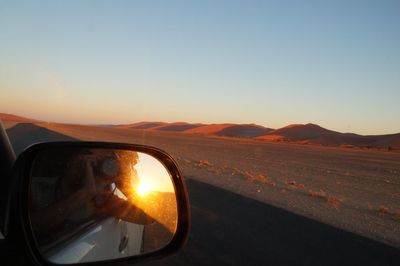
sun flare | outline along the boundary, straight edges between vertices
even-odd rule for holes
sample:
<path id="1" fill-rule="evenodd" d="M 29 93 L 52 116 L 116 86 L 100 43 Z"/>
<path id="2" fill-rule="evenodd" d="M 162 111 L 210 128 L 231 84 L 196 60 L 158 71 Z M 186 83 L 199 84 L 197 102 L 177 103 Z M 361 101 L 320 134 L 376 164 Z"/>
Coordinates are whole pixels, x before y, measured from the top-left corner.
<path id="1" fill-rule="evenodd" d="M 143 196 L 147 195 L 151 190 L 151 186 L 145 183 L 140 183 L 137 188 L 137 191 L 138 195 Z"/>

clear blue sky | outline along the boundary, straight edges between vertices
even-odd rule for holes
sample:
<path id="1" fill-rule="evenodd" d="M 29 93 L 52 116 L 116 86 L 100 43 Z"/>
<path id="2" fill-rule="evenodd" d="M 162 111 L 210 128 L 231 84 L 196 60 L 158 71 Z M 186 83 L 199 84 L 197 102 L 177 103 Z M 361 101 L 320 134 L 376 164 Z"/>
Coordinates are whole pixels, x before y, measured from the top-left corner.
<path id="1" fill-rule="evenodd" d="M 227 122 L 242 123 L 256 123 L 275 128 L 294 123 L 315 123 L 334 130 L 367 134 L 400 133 L 400 1 L 232 1 L 0 1 L 0 111 L 56 121 L 86 123 L 120 123 L 140 121 L 181 121 L 211 123 Z"/>

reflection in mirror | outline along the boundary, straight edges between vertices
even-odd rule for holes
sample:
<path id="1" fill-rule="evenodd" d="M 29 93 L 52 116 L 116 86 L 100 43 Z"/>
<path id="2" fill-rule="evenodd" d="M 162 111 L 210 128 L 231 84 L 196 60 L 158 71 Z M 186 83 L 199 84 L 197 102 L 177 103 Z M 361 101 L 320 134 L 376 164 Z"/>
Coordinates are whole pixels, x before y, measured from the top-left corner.
<path id="1" fill-rule="evenodd" d="M 53 263 L 64 264 L 101 261 L 137 255 L 158 250 L 166 246 L 171 240 L 176 232 L 177 220 L 177 205 L 174 187 L 169 172 L 160 161 L 148 154 L 126 150 L 104 149 L 61 148 L 42 151 L 36 156 L 31 170 L 30 185 L 29 215 L 33 233 L 39 250 L 44 258 Z"/>

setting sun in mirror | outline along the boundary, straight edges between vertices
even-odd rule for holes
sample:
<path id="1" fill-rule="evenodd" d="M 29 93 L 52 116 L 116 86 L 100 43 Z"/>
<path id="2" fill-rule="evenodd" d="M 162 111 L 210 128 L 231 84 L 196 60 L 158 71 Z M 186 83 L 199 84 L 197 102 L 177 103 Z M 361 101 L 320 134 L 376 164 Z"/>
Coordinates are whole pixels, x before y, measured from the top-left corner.
<path id="1" fill-rule="evenodd" d="M 148 194 L 152 189 L 152 187 L 148 184 L 142 182 L 140 183 L 139 184 L 137 188 L 137 194 L 143 197 L 144 196 Z"/>

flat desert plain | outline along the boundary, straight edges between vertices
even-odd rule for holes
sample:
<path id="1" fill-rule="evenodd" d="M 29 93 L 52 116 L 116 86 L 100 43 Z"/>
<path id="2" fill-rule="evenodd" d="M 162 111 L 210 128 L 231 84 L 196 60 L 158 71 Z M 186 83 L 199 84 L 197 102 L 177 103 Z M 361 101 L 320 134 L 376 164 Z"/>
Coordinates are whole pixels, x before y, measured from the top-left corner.
<path id="1" fill-rule="evenodd" d="M 109 141 L 151 145 L 163 149 L 172 155 L 178 163 L 185 178 L 206 183 L 266 204 L 271 205 L 331 226 L 376 240 L 400 249 L 400 153 L 383 151 L 347 149 L 283 143 L 198 136 L 178 133 L 89 126 L 46 123 L 25 124 L 5 123 L 9 134 L 17 153 L 30 144 L 38 141 L 69 140 Z"/>

